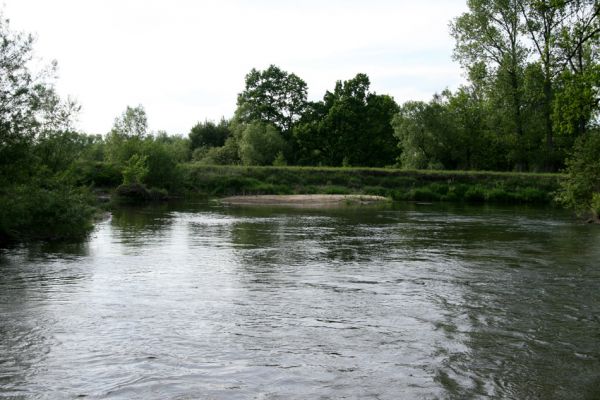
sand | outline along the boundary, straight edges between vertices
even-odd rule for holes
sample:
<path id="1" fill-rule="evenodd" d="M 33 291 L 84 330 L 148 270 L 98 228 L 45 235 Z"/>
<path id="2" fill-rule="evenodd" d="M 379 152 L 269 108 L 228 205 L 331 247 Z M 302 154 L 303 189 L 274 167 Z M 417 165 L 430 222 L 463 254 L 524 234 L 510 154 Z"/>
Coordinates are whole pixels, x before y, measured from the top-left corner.
<path id="1" fill-rule="evenodd" d="M 310 194 L 308 195 L 265 195 L 243 196 L 234 196 L 221 199 L 221 202 L 228 205 L 246 205 L 269 206 L 313 207 L 315 208 L 332 207 L 351 205 L 365 205 L 379 203 L 389 201 L 386 197 L 367 195 L 332 195 Z"/>

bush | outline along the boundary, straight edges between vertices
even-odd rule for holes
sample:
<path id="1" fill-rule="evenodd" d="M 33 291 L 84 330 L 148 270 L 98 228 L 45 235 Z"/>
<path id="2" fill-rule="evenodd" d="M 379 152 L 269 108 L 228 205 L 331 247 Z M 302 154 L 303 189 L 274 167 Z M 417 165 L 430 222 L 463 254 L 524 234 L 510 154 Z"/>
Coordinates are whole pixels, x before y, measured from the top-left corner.
<path id="1" fill-rule="evenodd" d="M 487 191 L 485 196 L 487 201 L 497 203 L 507 203 L 514 202 L 516 197 L 502 188 L 497 187 Z"/>
<path id="2" fill-rule="evenodd" d="M 133 154 L 130 159 L 126 162 L 122 172 L 123 176 L 123 185 L 140 184 L 147 175 L 149 171 L 147 164 L 147 156 L 141 156 L 138 154 Z"/>
<path id="3" fill-rule="evenodd" d="M 469 189 L 464 193 L 464 200 L 470 202 L 481 202 L 485 201 L 486 197 L 485 189 L 482 187 L 478 185 L 467 188 Z"/>
<path id="4" fill-rule="evenodd" d="M 515 199 L 521 203 L 538 204 L 549 203 L 549 197 L 547 193 L 535 188 L 527 188 L 522 188 L 518 190 L 515 194 Z"/>
<path id="5" fill-rule="evenodd" d="M 441 196 L 430 189 L 430 188 L 425 187 L 421 188 L 412 189 L 408 194 L 411 199 L 417 201 L 435 201 L 440 200 Z"/>
<path id="6" fill-rule="evenodd" d="M 144 185 L 138 182 L 130 182 L 132 183 L 123 184 L 117 187 L 115 194 L 116 194 L 118 202 L 133 203 L 141 203 L 146 202 L 152 199 L 152 195 L 146 188 Z"/>
<path id="7" fill-rule="evenodd" d="M 41 185 L 38 181 L 5 188 L 0 193 L 0 241 L 38 239 L 47 240 L 82 239 L 88 234 L 92 227 L 92 217 L 95 211 L 93 206 L 94 200 L 89 191 L 55 183 L 51 186 Z"/>
<path id="8" fill-rule="evenodd" d="M 168 147 L 156 141 L 148 140 L 143 147 L 143 152 L 148 170 L 144 178 L 140 181 L 151 187 L 162 188 L 173 192 L 181 190 L 182 182 L 182 178 L 181 171 L 178 167 L 176 155 L 170 152 Z"/>
<path id="9" fill-rule="evenodd" d="M 122 182 L 122 174 L 120 169 L 117 165 L 105 162 L 89 161 L 80 161 L 71 166 L 71 175 L 75 177 L 75 183 L 79 185 L 103 187 L 114 187 L 118 185 Z"/>
<path id="10" fill-rule="evenodd" d="M 285 141 L 277 129 L 271 125 L 259 122 L 253 122 L 246 127 L 242 132 L 239 144 L 239 153 L 241 160 L 244 165 L 272 165 L 276 157 L 280 152 L 283 156 L 285 145 Z"/>
<path id="11" fill-rule="evenodd" d="M 576 143 L 572 154 L 567 160 L 567 177 L 561 183 L 561 188 L 556 197 L 557 201 L 577 212 L 578 215 L 594 214 L 597 196 L 600 192 L 600 131 L 593 131 L 584 136 L 579 138 Z"/>

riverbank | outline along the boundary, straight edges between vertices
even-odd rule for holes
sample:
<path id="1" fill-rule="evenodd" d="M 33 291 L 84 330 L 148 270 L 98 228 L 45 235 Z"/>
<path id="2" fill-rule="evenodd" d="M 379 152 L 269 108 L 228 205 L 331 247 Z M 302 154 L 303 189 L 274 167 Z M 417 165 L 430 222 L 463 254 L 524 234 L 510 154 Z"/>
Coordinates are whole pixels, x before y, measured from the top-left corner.
<path id="1" fill-rule="evenodd" d="M 249 205 L 256 206 L 278 206 L 300 208 L 329 208 L 347 205 L 351 206 L 368 205 L 382 203 L 389 201 L 386 197 L 370 195 L 334 195 L 303 194 L 305 195 L 263 195 L 233 196 L 227 197 L 220 200 L 224 205 L 245 206 Z"/>
<path id="2" fill-rule="evenodd" d="M 215 197 L 254 195 L 330 194 L 343 195 L 355 194 L 381 196 L 400 201 L 436 201 L 498 203 L 511 204 L 551 204 L 563 175 L 553 174 L 463 171 L 411 171 L 394 169 L 366 168 L 294 167 L 209 166 L 189 163 L 181 165 L 186 190 L 191 193 Z"/>

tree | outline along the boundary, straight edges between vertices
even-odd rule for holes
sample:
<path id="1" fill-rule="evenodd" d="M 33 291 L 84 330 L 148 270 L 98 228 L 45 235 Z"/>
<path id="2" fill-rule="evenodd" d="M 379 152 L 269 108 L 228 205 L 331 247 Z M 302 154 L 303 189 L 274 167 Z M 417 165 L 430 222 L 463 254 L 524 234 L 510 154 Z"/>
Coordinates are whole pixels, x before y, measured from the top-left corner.
<path id="1" fill-rule="evenodd" d="M 219 147 L 223 146 L 226 140 L 231 134 L 228 121 L 223 119 L 217 124 L 211 121 L 206 121 L 203 123 L 197 123 L 191 130 L 189 134 L 190 144 L 190 148 L 192 151 L 198 148 L 202 148 Z"/>
<path id="2" fill-rule="evenodd" d="M 509 148 L 509 160 L 517 170 L 533 169 L 558 170 L 575 138 L 559 135 L 563 132 L 575 137 L 586 132 L 598 108 L 597 83 L 598 47 L 600 28 L 600 2 L 596 0 L 468 0 L 469 11 L 452 22 L 452 34 L 456 40 L 455 57 L 470 71 L 485 66 L 487 91 L 486 98 L 492 106 L 488 115 L 488 125 L 497 127 Z"/>
<path id="3" fill-rule="evenodd" d="M 572 209 L 580 215 L 591 214 L 597 222 L 600 222 L 600 159 L 597 154 L 600 154 L 600 132 L 594 129 L 578 139 L 573 154 L 567 159 L 567 178 L 562 181 L 562 188 L 558 196 L 559 202 Z"/>
<path id="4" fill-rule="evenodd" d="M 252 69 L 245 77 L 245 90 L 238 95 L 236 115 L 240 122 L 247 123 L 258 121 L 271 124 L 277 128 L 285 135 L 289 134 L 293 126 L 299 119 L 306 107 L 307 87 L 306 83 L 296 75 L 282 70 L 273 64 L 263 71 Z"/>
<path id="5" fill-rule="evenodd" d="M 147 117 L 143 105 L 139 105 L 136 107 L 127 106 L 125 111 L 120 116 L 115 119 L 111 133 L 113 133 L 128 139 L 133 138 L 143 139 L 147 133 Z"/>
<path id="6" fill-rule="evenodd" d="M 586 133 L 590 123 L 597 115 L 600 98 L 598 91 L 598 82 L 600 82 L 600 66 L 598 62 L 598 57 L 600 49 L 600 23 L 599 19 L 600 7 L 598 1 L 578 1 L 570 3 L 570 11 L 569 20 L 563 24 L 558 41 L 558 59 L 563 68 L 557 76 L 552 114 L 552 120 L 556 134 L 561 135 L 569 135 L 577 137 Z"/>
<path id="7" fill-rule="evenodd" d="M 106 139 L 106 155 L 107 161 L 115 164 L 122 165 L 130 159 L 134 154 L 141 153 L 142 145 L 147 133 L 147 119 L 146 112 L 141 104 L 136 107 L 127 106 L 124 112 L 114 120 L 113 126 Z"/>
<path id="8" fill-rule="evenodd" d="M 78 105 L 69 100 L 63 101 L 54 90 L 52 77 L 56 69 L 56 62 L 42 71 L 32 71 L 30 67 L 33 51 L 33 36 L 11 31 L 8 20 L 0 13 L 0 244 L 8 240 L 82 238 L 91 228 L 91 217 L 94 209 L 90 205 L 93 200 L 87 190 L 73 187 L 64 176 L 68 160 L 58 159 L 62 144 L 73 144 L 78 140 L 69 134 Z"/>
<path id="9" fill-rule="evenodd" d="M 385 95 L 378 95 L 369 91 L 370 81 L 366 74 L 359 74 L 347 81 L 338 81 L 333 92 L 327 91 L 322 101 L 310 104 L 305 115 L 296 128 L 294 135 L 300 154 L 301 162 L 334 166 L 345 165 L 368 166 L 382 166 L 394 164 L 398 153 L 391 123 L 392 119 L 399 109 L 392 97 Z"/>
<path id="10" fill-rule="evenodd" d="M 514 161 L 517 170 L 526 169 L 527 155 L 522 152 L 524 141 L 524 111 L 523 88 L 524 64 L 529 52 L 523 41 L 520 4 L 521 0 L 468 0 L 469 12 L 465 13 L 451 23 L 451 32 L 456 41 L 454 56 L 469 71 L 476 74 L 482 71 L 493 76 L 488 80 L 489 92 L 497 98 L 496 108 L 504 121 L 504 116 L 511 116 L 500 127 L 504 135 L 512 136 Z"/>
<path id="11" fill-rule="evenodd" d="M 590 44 L 597 41 L 600 30 L 600 3 L 596 0 L 578 0 L 574 1 L 560 0 L 520 0 L 519 5 L 524 24 L 524 30 L 531 40 L 533 50 L 538 56 L 537 61 L 540 65 L 543 73 L 543 109 L 546 152 L 546 170 L 556 170 L 559 156 L 556 151 L 555 144 L 555 130 L 552 111 L 556 93 L 556 80 L 569 68 L 576 74 L 583 73 L 586 66 L 584 55 Z"/>
<path id="12" fill-rule="evenodd" d="M 402 151 L 400 158 L 401 166 L 407 169 L 413 169 L 440 168 L 441 164 L 439 157 L 441 153 L 441 142 L 439 136 L 441 130 L 436 127 L 443 123 L 442 111 L 444 110 L 437 97 L 431 103 L 427 103 L 420 101 L 410 101 L 402 105 L 399 112 L 395 117 L 392 123 Z"/>
<path id="13" fill-rule="evenodd" d="M 32 157 L 31 147 L 45 132 L 58 131 L 69 131 L 72 127 L 72 121 L 79 108 L 72 100 L 62 101 L 54 90 L 52 77 L 57 69 L 55 61 L 41 71 L 32 71 L 29 67 L 33 54 L 33 36 L 10 30 L 9 20 L 0 13 L 0 186 L 6 183 L 28 178 L 35 170 L 35 161 Z"/>
<path id="14" fill-rule="evenodd" d="M 280 153 L 283 153 L 286 144 L 276 128 L 272 125 L 262 122 L 256 121 L 247 125 L 243 128 L 239 142 L 239 153 L 241 160 L 244 165 L 272 165 L 274 161 Z"/>

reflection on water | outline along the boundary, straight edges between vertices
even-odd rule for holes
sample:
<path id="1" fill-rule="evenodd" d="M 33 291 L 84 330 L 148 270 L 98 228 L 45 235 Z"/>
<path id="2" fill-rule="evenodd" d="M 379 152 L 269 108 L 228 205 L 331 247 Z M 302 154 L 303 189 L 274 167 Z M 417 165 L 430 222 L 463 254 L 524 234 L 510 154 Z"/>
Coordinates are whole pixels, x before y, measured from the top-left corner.
<path id="1" fill-rule="evenodd" d="M 580 225 L 558 211 L 545 209 L 401 205 L 384 208 L 325 210 L 226 208 L 209 204 L 123 209 L 99 225 L 87 243 L 58 246 L 35 245 L 1 251 L 0 260 L 0 397 L 48 398 L 86 396 L 94 398 L 380 398 L 540 398 L 600 398 L 600 266 L 600 231 L 594 226 Z"/>

